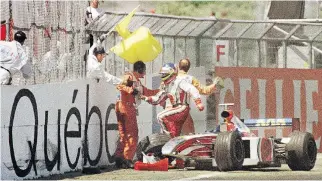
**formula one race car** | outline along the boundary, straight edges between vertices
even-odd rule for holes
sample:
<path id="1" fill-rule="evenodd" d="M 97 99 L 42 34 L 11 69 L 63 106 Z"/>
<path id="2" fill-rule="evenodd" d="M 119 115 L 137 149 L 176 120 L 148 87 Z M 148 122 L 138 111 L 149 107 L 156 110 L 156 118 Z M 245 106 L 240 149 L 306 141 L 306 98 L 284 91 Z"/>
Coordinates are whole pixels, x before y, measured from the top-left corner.
<path id="1" fill-rule="evenodd" d="M 292 126 L 292 132 L 288 138 L 278 138 L 268 137 L 270 138 L 258 137 L 252 133 L 246 125 L 258 124 L 264 120 L 246 120 L 242 121 L 227 108 L 229 104 L 223 104 L 226 109 L 220 114 L 225 121 L 218 126 L 216 130 L 200 134 L 182 136 L 171 138 L 169 135 L 161 133 L 148 136 L 141 140 L 137 149 L 137 156 L 138 160 L 142 160 L 144 155 L 149 155 L 153 154 L 157 158 L 161 159 L 165 157 L 179 159 L 184 161 L 186 167 L 193 162 L 195 167 L 202 168 L 203 165 L 209 165 L 212 167 L 216 167 L 221 171 L 228 171 L 241 169 L 244 167 L 280 167 L 282 163 L 287 163 L 291 170 L 302 170 L 309 171 L 314 167 L 317 153 L 317 149 L 315 141 L 312 134 L 307 132 L 301 132 L 295 129 L 295 119 L 284 119 L 282 124 L 275 124 L 270 126 Z M 271 118 L 271 123 L 275 122 Z M 299 129 L 299 122 L 297 127 Z"/>

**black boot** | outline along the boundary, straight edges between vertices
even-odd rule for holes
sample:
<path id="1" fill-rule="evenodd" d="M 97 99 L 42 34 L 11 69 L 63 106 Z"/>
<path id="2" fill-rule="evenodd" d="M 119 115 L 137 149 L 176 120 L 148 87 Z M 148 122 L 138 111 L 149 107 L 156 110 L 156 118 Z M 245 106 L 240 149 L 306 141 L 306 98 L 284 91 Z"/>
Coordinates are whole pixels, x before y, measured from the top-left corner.
<path id="1" fill-rule="evenodd" d="M 124 164 L 125 159 L 124 161 L 124 159 L 120 157 L 116 157 L 115 160 L 115 166 L 118 168 L 123 168 L 124 166 L 123 167 Z"/>
<path id="2" fill-rule="evenodd" d="M 132 160 L 124 160 L 124 165 L 122 165 L 126 168 L 134 168 L 134 164 L 133 164 Z"/>

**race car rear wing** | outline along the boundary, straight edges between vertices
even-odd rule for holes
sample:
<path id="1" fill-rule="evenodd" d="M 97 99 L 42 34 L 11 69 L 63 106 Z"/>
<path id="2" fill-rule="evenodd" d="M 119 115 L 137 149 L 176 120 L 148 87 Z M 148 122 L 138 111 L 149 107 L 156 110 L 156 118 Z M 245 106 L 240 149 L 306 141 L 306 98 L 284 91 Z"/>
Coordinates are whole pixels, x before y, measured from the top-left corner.
<path id="1" fill-rule="evenodd" d="M 274 118 L 272 119 L 240 119 L 248 128 L 252 129 L 256 129 L 256 127 L 292 127 L 292 131 L 298 130 L 299 132 L 300 130 L 300 122 L 299 118 Z M 223 110 L 228 110 L 235 105 L 233 104 L 235 103 L 225 103 L 221 104 L 218 104 L 219 107 L 223 107 L 225 109 Z"/>
<path id="2" fill-rule="evenodd" d="M 281 118 L 277 119 L 276 118 L 272 119 L 241 119 L 241 120 L 246 126 L 250 128 L 257 127 L 292 127 L 292 131 L 299 130 L 300 132 L 300 123 L 299 118 Z"/>

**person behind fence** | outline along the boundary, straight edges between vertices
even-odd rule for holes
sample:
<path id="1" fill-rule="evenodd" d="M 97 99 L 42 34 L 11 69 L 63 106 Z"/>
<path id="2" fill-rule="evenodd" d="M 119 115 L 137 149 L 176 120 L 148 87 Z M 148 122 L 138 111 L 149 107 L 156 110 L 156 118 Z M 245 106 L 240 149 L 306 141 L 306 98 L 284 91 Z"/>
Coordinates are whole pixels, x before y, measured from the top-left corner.
<path id="1" fill-rule="evenodd" d="M 28 47 L 23 47 L 24 42 L 27 38 L 25 33 L 21 31 L 19 31 L 14 34 L 14 40 L 11 42 L 0 41 L 0 84 L 3 85 L 11 85 L 12 78 L 13 74 L 20 72 L 21 72 L 24 78 L 30 78 L 30 77 L 32 73 L 32 68 L 30 63 L 28 60 L 29 54 Z"/>
<path id="2" fill-rule="evenodd" d="M 138 127 L 137 123 L 138 107 L 141 102 L 140 95 L 147 96 L 151 96 L 156 94 L 160 90 L 151 90 L 142 85 L 140 78 L 144 78 L 146 71 L 146 65 L 141 61 L 136 61 L 133 66 L 133 72 L 126 72 L 123 78 L 123 82 L 116 87 L 120 92 L 120 99 L 116 103 L 116 107 L 115 107 L 118 125 L 119 134 L 120 138 L 115 154 L 115 160 L 117 168 L 133 168 L 133 162 L 132 160 L 136 152 L 137 145 L 138 139 Z"/>
<path id="3" fill-rule="evenodd" d="M 100 8 L 98 8 L 99 4 L 98 0 L 91 0 L 90 4 L 91 5 L 86 8 L 85 21 L 85 26 L 86 26 L 92 22 L 101 14 L 104 13 L 104 10 Z M 90 47 L 92 46 L 94 42 L 94 38 L 92 34 L 87 35 L 89 36 Z"/>
<path id="4" fill-rule="evenodd" d="M 156 105 L 164 105 L 165 109 L 159 113 L 158 112 L 157 118 L 161 125 L 162 131 L 166 133 L 170 134 L 171 137 L 176 137 L 180 135 L 182 127 L 187 118 L 189 114 L 190 109 L 188 99 L 191 95 L 197 107 L 201 112 L 204 108 L 200 96 L 199 92 L 192 84 L 188 82 L 184 79 L 177 78 L 177 70 L 176 66 L 172 63 L 167 63 L 161 68 L 160 72 L 162 80 L 160 91 L 154 96 L 147 97 L 143 95 L 141 98 L 151 104 Z"/>
<path id="5" fill-rule="evenodd" d="M 113 84 L 116 85 L 122 82 L 122 80 L 110 74 L 105 71 L 103 66 L 101 62 L 105 58 L 106 54 L 104 47 L 98 46 L 93 49 L 93 54 L 90 54 L 87 61 L 87 78 L 96 79 L 104 79 L 108 82 Z"/>
<path id="6" fill-rule="evenodd" d="M 191 63 L 189 59 L 187 58 L 186 58 L 179 60 L 178 69 L 179 67 L 177 79 L 184 79 L 189 83 L 193 85 L 199 92 L 202 95 L 209 95 L 215 92 L 218 88 L 222 88 L 223 86 L 223 82 L 222 78 L 218 77 L 215 77 L 212 84 L 211 84 L 207 86 L 201 84 L 200 81 L 193 76 L 188 74 L 188 72 L 190 68 Z M 184 123 L 184 124 L 182 128 L 182 134 L 190 134 L 190 133 L 194 134 L 195 132 L 193 120 L 190 114 L 188 114 L 187 119 Z M 188 102 L 190 102 L 189 99 Z"/>
<path id="7" fill-rule="evenodd" d="M 99 1 L 97 0 L 91 0 L 90 4 L 91 5 L 86 8 L 86 14 L 85 18 L 87 23 L 89 24 L 90 23 L 95 19 L 101 14 L 104 13 L 104 10 L 100 8 L 98 8 L 99 4 Z"/>

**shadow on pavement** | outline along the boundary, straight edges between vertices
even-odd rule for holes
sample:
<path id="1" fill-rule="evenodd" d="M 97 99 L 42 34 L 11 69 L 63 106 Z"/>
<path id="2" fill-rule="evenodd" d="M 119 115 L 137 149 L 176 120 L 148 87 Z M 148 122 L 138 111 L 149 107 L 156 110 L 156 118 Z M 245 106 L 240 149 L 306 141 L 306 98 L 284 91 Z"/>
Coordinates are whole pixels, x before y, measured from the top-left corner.
<path id="1" fill-rule="evenodd" d="M 85 168 L 85 169 L 72 172 L 66 172 L 61 174 L 53 175 L 45 177 L 41 177 L 36 179 L 31 179 L 34 180 L 54 180 L 71 179 L 75 179 L 75 177 L 77 177 L 87 175 L 97 174 L 101 173 L 114 171 L 120 169 L 116 168 L 113 164 L 113 166 L 111 166 L 103 168 Z"/>

